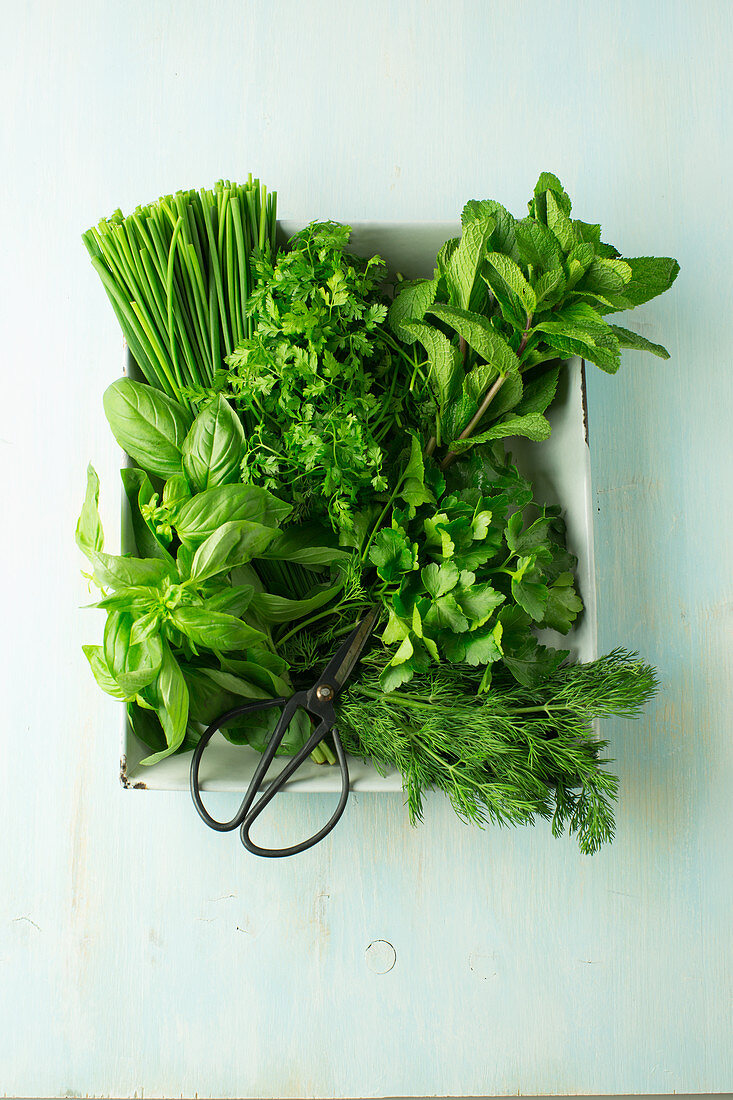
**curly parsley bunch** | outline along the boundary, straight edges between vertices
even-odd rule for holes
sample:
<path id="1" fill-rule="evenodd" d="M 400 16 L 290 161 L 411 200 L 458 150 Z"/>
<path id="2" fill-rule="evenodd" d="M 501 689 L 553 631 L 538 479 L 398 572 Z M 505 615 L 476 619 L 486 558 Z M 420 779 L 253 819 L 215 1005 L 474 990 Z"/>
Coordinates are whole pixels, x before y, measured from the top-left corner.
<path id="1" fill-rule="evenodd" d="M 378 255 L 364 260 L 348 253 L 349 227 L 327 222 L 312 224 L 295 236 L 275 263 L 268 254 L 255 259 L 256 283 L 247 309 L 252 322 L 252 337 L 241 342 L 226 361 L 230 371 L 225 382 L 247 425 L 247 445 L 241 467 L 243 481 L 282 491 L 286 488 L 300 518 L 327 514 L 335 530 L 347 534 L 354 526 L 354 514 L 360 504 L 388 486 L 382 472 L 383 455 L 380 443 L 393 423 L 392 378 L 400 363 L 389 346 L 394 343 L 382 327 L 387 311 L 379 289 L 386 270 Z"/>

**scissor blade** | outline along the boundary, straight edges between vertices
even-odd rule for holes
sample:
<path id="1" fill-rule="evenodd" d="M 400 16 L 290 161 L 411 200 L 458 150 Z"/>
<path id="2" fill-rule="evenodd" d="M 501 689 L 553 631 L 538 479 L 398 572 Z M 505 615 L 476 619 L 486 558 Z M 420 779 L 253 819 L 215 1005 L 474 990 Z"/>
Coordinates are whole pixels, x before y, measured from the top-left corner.
<path id="1" fill-rule="evenodd" d="M 381 611 L 380 607 L 375 607 L 364 617 L 324 670 L 320 679 L 333 685 L 338 692 L 347 681 L 371 635 L 379 619 Z"/>

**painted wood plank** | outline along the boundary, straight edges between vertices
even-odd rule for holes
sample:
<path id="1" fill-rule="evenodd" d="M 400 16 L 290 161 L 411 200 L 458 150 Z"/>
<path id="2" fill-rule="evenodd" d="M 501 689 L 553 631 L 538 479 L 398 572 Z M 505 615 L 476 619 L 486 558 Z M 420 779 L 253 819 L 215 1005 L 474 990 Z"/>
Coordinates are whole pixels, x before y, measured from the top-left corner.
<path id="1" fill-rule="evenodd" d="M 4 1009 L 0 1040 L 0 1093 L 24 1096 L 337 1096 L 718 1092 L 731 1087 L 731 582 L 731 320 L 724 280 L 728 271 L 732 9 L 724 0 L 580 2 L 359 3 L 221 0 L 206 10 L 189 0 L 114 0 L 102 5 L 34 0 L 5 11 L 2 52 L 4 200 L 1 205 L 3 376 L 0 437 L 4 491 L 3 778 L 0 914 L 0 970 Z M 477 832 L 461 826 L 439 798 L 430 799 L 423 827 L 410 829 L 399 796 L 358 795 L 334 837 L 297 860 L 274 865 L 246 857 L 236 840 L 204 831 L 183 794 L 125 792 L 116 785 L 118 708 L 94 689 L 79 646 L 100 632 L 96 613 L 76 610 L 87 599 L 71 537 L 90 457 L 101 475 L 106 528 L 117 529 L 116 451 L 101 414 L 101 391 L 118 373 L 120 333 L 78 237 L 96 217 L 172 189 L 256 171 L 279 190 L 283 215 L 371 220 L 454 219 L 466 198 L 493 195 L 519 213 L 539 170 L 554 169 L 568 186 L 580 217 L 602 221 L 607 238 L 634 254 L 673 252 L 683 265 L 675 291 L 639 314 L 639 331 L 670 346 L 671 362 L 649 364 L 628 352 L 620 376 L 589 378 L 601 643 L 634 645 L 660 665 L 665 692 L 644 721 L 606 728 L 622 779 L 618 841 L 590 860 L 546 830 Z M 318 825 L 326 801 L 288 795 L 272 836 L 286 840 Z M 395 965 L 382 974 L 384 953 L 392 945 Z"/>

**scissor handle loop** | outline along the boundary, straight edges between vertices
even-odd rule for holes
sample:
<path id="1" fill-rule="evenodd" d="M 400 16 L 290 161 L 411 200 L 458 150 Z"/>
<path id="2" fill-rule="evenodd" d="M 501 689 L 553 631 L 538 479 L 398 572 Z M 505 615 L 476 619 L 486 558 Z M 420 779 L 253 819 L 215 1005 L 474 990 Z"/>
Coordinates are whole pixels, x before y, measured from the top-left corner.
<path id="1" fill-rule="evenodd" d="M 253 854 L 271 858 L 295 855 L 308 849 L 323 840 L 339 821 L 347 804 L 350 783 L 347 760 L 338 732 L 329 720 L 323 719 L 303 748 L 292 758 L 261 796 L 246 812 L 240 831 L 241 840 L 245 848 Z M 341 775 L 341 794 L 336 808 L 332 816 L 324 827 L 307 839 L 294 845 L 282 848 L 265 848 L 255 844 L 249 835 L 252 825 L 272 799 L 284 786 L 287 781 L 320 742 L 330 728 Z"/>
<path id="2" fill-rule="evenodd" d="M 249 712 L 267 709 L 278 706 L 284 706 L 283 719 L 292 700 L 281 697 L 276 699 L 255 700 L 231 709 L 220 716 L 208 726 L 195 748 L 192 756 L 190 772 L 190 789 L 194 804 L 201 818 L 210 828 L 221 832 L 230 831 L 241 825 L 248 811 L 257 789 L 252 790 L 251 782 L 237 812 L 229 821 L 222 822 L 212 817 L 204 805 L 201 796 L 199 782 L 199 771 L 202 755 L 214 733 L 233 719 Z M 281 742 L 290 719 L 284 723 L 278 737 L 276 730 L 268 745 L 266 752 L 269 756 L 265 771 Z M 270 746 L 275 742 L 270 754 Z M 293 714 L 298 703 L 292 709 Z"/>

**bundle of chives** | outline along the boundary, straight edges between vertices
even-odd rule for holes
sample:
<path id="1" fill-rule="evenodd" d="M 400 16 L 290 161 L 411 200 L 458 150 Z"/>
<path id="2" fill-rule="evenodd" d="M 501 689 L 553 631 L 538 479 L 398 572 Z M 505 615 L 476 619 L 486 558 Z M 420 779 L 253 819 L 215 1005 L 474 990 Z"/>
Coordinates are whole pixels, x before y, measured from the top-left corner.
<path id="1" fill-rule="evenodd" d="M 183 388 L 209 386 L 224 359 L 252 330 L 246 307 L 253 284 L 251 254 L 276 251 L 276 194 L 250 177 L 244 185 L 219 180 L 212 190 L 179 191 L 125 216 L 118 210 L 82 236 L 112 304 L 132 354 L 148 383 L 187 405 Z"/>

